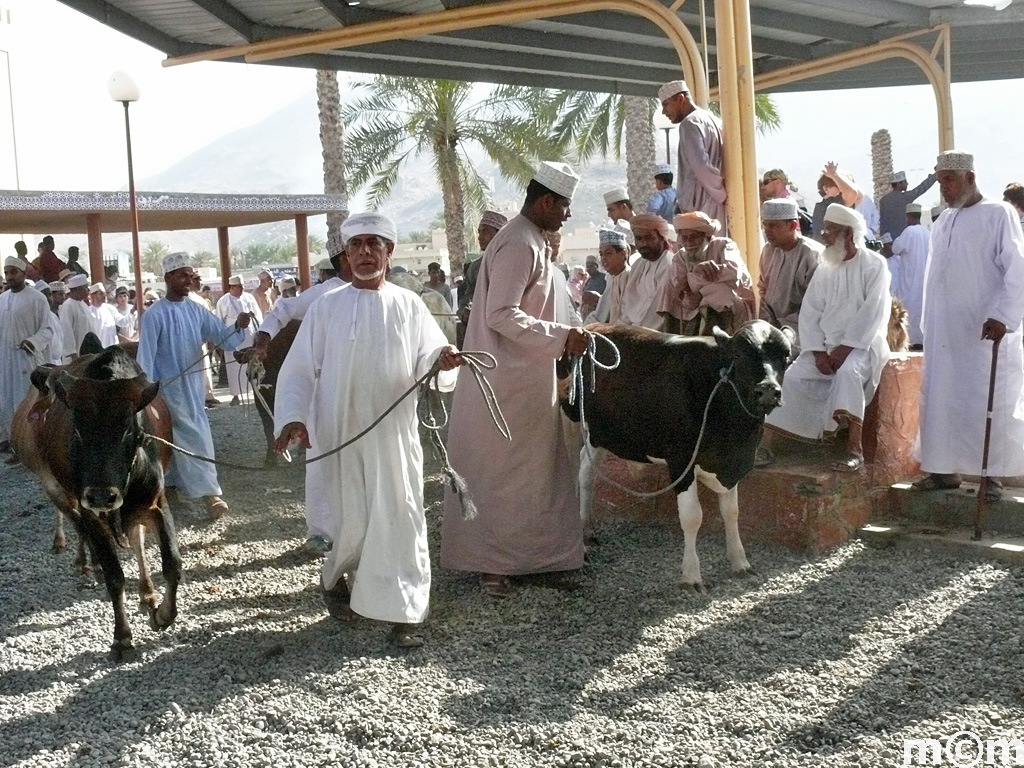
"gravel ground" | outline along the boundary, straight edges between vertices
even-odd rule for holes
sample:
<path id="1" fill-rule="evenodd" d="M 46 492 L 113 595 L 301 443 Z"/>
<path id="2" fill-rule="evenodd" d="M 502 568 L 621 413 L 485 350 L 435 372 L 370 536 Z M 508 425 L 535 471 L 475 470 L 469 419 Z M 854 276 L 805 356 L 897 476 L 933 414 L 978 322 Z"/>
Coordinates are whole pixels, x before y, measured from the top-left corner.
<path id="1" fill-rule="evenodd" d="M 114 667 L 106 659 L 113 621 L 103 590 L 77 591 L 71 553 L 49 554 L 52 514 L 37 483 L 22 467 L 0 469 L 0 762 L 4 766 L 702 766 L 902 766 L 904 739 L 939 738 L 967 729 L 987 738 L 1024 736 L 1024 681 L 1021 676 L 1024 581 L 1023 569 L 867 549 L 855 542 L 816 558 L 749 541 L 748 558 L 761 575 L 754 579 L 730 578 L 721 535 L 707 535 L 699 542 L 704 576 L 714 585 L 706 597 L 683 592 L 680 577 L 682 537 L 676 526 L 604 522 L 596 530 L 600 543 L 583 575 L 583 589 L 572 593 L 524 583 L 508 601 L 484 599 L 470 578 L 436 569 L 427 647 L 409 652 L 390 648 L 385 626 L 364 620 L 348 627 L 326 618 L 317 588 L 318 561 L 302 554 L 302 470 L 293 466 L 260 473 L 221 473 L 231 516 L 209 524 L 198 505 L 175 508 L 185 569 L 177 622 L 164 634 L 154 634 L 141 614 L 131 617 L 140 660 Z M 251 409 L 220 407 L 210 415 L 220 457 L 257 464 L 264 454 L 258 420 Z M 435 475 L 426 481 L 433 551 L 437 553 L 441 488 Z M 134 590 L 134 564 L 125 563 Z"/>

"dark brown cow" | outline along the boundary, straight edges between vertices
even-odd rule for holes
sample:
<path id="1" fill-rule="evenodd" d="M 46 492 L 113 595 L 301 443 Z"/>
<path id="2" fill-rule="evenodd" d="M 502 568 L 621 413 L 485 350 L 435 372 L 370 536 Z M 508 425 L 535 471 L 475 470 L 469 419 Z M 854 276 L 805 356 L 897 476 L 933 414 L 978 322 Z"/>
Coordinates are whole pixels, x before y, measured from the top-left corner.
<path id="1" fill-rule="evenodd" d="M 266 357 L 262 361 L 264 371 L 259 383 L 259 392 L 269 411 L 265 407 L 260 397 L 255 398 L 257 409 L 260 415 L 266 441 L 266 453 L 264 466 L 268 468 L 276 467 L 278 460 L 278 455 L 274 448 L 274 418 L 273 414 L 277 377 L 290 348 L 301 325 L 301 321 L 293 320 L 288 323 L 268 344 Z"/>
<path id="2" fill-rule="evenodd" d="M 63 368 L 40 368 L 32 375 L 37 396 L 30 395 L 16 413 L 11 440 L 24 465 L 38 475 L 43 488 L 58 510 L 68 517 L 101 569 L 113 605 L 115 625 L 111 657 L 117 662 L 133 654 L 132 636 L 124 601 L 124 575 L 117 554 L 117 546 L 127 547 L 130 539 L 140 565 L 139 598 L 154 630 L 166 629 L 176 618 L 176 592 L 182 570 L 173 519 L 168 508 L 163 483 L 163 466 L 170 457 L 144 436 L 145 431 L 170 440 L 170 413 L 157 395 L 158 384 L 149 381 L 126 350 L 116 346 L 88 355 L 83 344 L 83 355 Z M 158 535 L 166 594 L 161 602 L 154 587 L 143 552 L 144 530 L 148 526 Z"/>

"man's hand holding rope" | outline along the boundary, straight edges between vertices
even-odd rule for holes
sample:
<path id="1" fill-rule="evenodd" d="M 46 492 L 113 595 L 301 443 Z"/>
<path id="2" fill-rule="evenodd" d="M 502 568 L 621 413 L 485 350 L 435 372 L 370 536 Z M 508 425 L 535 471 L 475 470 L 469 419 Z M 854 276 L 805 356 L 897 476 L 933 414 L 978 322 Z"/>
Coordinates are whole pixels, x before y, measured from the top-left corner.
<path id="1" fill-rule="evenodd" d="M 301 445 L 308 450 L 312 447 L 309 441 L 309 435 L 306 426 L 300 422 L 291 422 L 283 428 L 281 434 L 275 441 L 274 448 L 277 453 L 284 453 L 293 444 Z M 466 363 L 458 349 L 451 344 L 441 349 L 436 364 L 441 371 L 449 371 Z"/>

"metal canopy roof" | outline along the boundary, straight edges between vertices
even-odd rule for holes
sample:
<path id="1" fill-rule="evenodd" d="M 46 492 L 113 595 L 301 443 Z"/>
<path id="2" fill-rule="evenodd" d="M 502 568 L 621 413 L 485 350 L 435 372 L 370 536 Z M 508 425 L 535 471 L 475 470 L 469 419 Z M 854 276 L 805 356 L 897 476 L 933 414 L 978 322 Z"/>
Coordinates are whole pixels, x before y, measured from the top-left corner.
<path id="1" fill-rule="evenodd" d="M 496 15 L 495 26 L 279 59 L 275 64 L 356 72 L 421 76 L 653 96 L 660 83 L 680 76 L 679 57 L 663 33 L 650 22 L 635 15 L 612 11 L 598 11 L 503 26 Z M 1024 1 L 998 12 L 949 0 L 750 0 L 755 75 L 944 24 L 951 25 L 952 82 L 1024 77 Z M 172 56 L 416 14 L 432 13 L 488 4 L 494 0 L 190 0 L 61 0 L 64 4 Z M 896 59 L 819 76 L 775 88 L 784 91 L 921 84 L 926 81 L 920 70 L 910 62 Z M 695 0 L 658 0 L 667 7 L 679 6 L 678 15 L 700 44 L 700 21 Z M 714 3 L 708 0 L 708 38 L 712 85 L 715 81 Z M 935 36 L 921 36 L 913 40 L 929 49 Z"/>

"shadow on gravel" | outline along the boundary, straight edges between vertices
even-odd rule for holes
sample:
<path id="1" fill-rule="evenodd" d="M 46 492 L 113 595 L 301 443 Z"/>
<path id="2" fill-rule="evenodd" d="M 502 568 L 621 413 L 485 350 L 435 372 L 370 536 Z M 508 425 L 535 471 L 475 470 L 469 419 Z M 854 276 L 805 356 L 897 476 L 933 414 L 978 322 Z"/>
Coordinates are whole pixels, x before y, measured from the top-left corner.
<path id="1" fill-rule="evenodd" d="M 990 732 L 977 734 L 982 740 L 1000 735 L 1009 725 L 1012 737 L 1020 738 L 1020 724 L 1024 715 L 1024 685 L 1020 672 L 1022 638 L 1020 612 L 1006 611 L 1006 605 L 1020 605 L 1022 589 L 1018 580 L 1008 578 L 963 603 L 933 630 L 906 645 L 900 653 L 842 700 L 825 717 L 805 727 L 790 732 L 779 742 L 778 749 L 822 755 L 856 746 L 856 739 L 866 735 L 878 737 L 907 728 L 907 738 L 939 738 L 952 735 L 958 727 L 941 733 L 927 731 L 917 722 L 946 719 L 949 723 L 961 720 L 956 714 L 975 707 L 988 711 L 1009 710 L 1016 724 L 1002 722 L 1000 717 L 991 720 Z M 893 736 L 892 750 L 901 753 L 903 736 Z M 897 637 L 902 631 L 895 625 L 892 631 Z"/>

